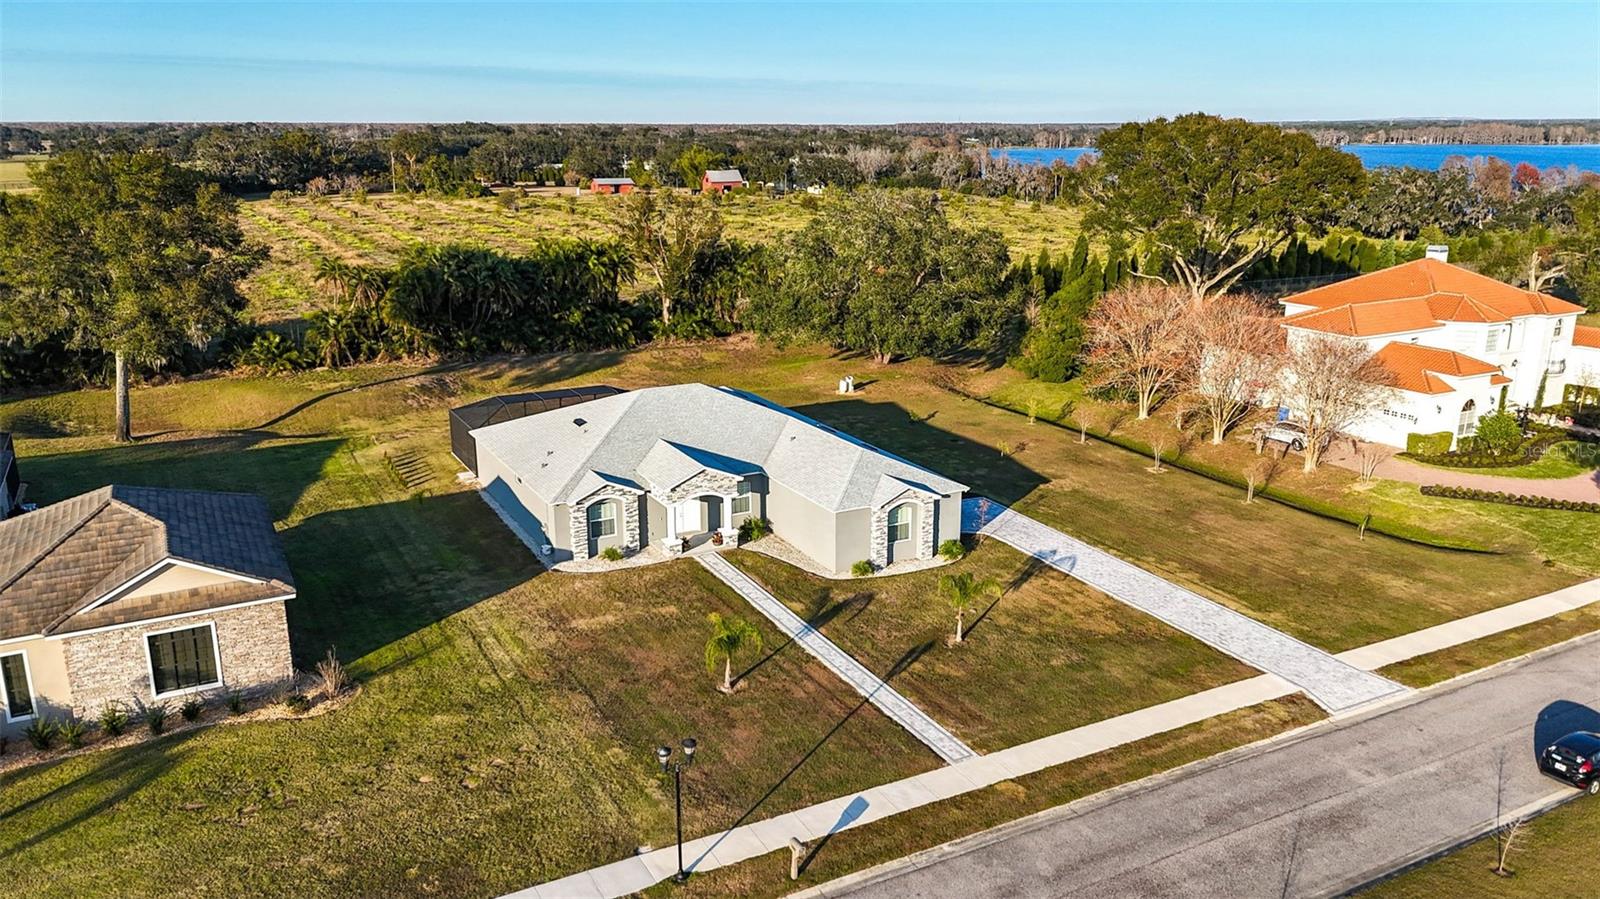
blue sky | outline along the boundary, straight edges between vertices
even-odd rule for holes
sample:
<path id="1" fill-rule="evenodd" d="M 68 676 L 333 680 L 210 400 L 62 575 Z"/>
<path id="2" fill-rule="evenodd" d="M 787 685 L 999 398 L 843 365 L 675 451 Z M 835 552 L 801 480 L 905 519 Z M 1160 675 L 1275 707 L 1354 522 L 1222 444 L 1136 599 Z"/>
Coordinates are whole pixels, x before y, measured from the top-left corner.
<path id="1" fill-rule="evenodd" d="M 835 122 L 972 121 L 1119 121 L 1195 110 L 1276 120 L 1420 116 L 1600 117 L 1600 0 L 1547 3 L 1267 3 L 785 4 L 337 3 L 79 3 L 0 1 L 0 120 Z"/>

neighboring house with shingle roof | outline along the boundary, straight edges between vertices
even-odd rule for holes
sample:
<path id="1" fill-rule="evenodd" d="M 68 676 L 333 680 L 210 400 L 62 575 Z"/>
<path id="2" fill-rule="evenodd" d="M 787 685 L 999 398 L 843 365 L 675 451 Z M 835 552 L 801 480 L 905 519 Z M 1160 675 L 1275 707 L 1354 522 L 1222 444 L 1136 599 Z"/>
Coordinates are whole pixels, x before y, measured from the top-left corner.
<path id="1" fill-rule="evenodd" d="M 831 572 L 847 571 L 856 561 L 868 560 L 880 566 L 906 559 L 930 559 L 941 541 L 958 538 L 960 502 L 965 486 L 754 395 L 731 388 L 686 383 L 627 392 L 476 429 L 477 474 L 490 498 L 534 531 L 552 548 L 546 562 L 590 558 L 612 546 L 629 553 L 654 543 L 675 552 L 718 533 L 728 539 L 748 517 L 766 517 L 776 533 Z"/>
<path id="2" fill-rule="evenodd" d="M 293 581 L 264 501 L 253 495 L 110 485 L 0 522 L 0 675 L 6 727 L 19 727 L 39 714 L 87 716 L 114 700 L 135 707 L 168 698 L 210 690 L 261 690 L 292 674 L 284 602 L 296 596 Z"/>
<path id="3" fill-rule="evenodd" d="M 1458 437 L 1473 435 L 1479 418 L 1502 406 L 1532 406 L 1542 397 L 1544 403 L 1558 403 L 1588 351 L 1575 338 L 1583 330 L 1576 323 L 1584 308 L 1561 299 L 1510 285 L 1434 258 L 1425 258 L 1285 297 L 1282 302 L 1286 316 L 1282 322 L 1291 344 L 1319 335 L 1362 342 L 1392 376 L 1395 389 L 1388 405 L 1350 429 L 1356 437 L 1402 447 L 1408 434 L 1449 432 Z"/>

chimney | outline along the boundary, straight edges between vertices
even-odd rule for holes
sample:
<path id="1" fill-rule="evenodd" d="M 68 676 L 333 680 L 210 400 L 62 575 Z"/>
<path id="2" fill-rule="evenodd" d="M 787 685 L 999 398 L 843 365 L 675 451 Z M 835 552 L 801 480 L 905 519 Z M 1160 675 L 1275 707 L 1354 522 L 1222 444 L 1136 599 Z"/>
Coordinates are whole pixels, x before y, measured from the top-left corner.
<path id="1" fill-rule="evenodd" d="M 1431 244 L 1427 246 L 1425 256 L 1428 259 L 1444 262 L 1449 262 L 1449 249 L 1447 245 L 1435 245 Z"/>

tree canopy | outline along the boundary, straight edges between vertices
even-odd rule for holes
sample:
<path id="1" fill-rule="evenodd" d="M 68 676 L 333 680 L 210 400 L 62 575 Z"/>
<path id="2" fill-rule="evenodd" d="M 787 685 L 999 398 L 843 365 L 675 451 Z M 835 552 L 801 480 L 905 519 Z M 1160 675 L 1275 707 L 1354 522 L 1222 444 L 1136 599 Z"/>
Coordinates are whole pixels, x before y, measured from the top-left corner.
<path id="1" fill-rule="evenodd" d="M 1359 193 L 1365 177 L 1359 159 L 1335 149 L 1320 147 L 1311 136 L 1270 125 L 1197 114 L 1123 125 L 1099 135 L 1099 157 L 1076 174 L 1074 188 L 1089 205 L 1084 224 L 1101 234 L 1126 237 L 1157 253 L 1166 265 L 1145 275 L 1175 281 L 1196 299 L 1226 291 L 1257 260 L 1288 240 L 1300 227 L 1316 230 L 1331 224 Z"/>
<path id="2" fill-rule="evenodd" d="M 752 303 L 748 322 L 761 333 L 778 336 L 813 336 L 842 348 L 868 352 L 877 362 L 890 362 L 894 357 L 939 354 L 955 350 L 985 319 L 1003 313 L 1009 257 L 1004 240 L 993 230 L 961 228 L 948 221 L 938 196 L 926 191 L 877 189 L 830 198 L 816 217 L 784 244 L 773 267 L 771 289 Z"/>
<path id="3" fill-rule="evenodd" d="M 117 365 L 117 439 L 128 440 L 128 367 L 161 367 L 187 346 L 201 346 L 233 324 L 245 304 L 235 284 L 259 262 L 260 252 L 248 246 L 236 222 L 235 200 L 160 153 L 100 153 L 73 149 L 35 168 L 30 176 L 38 190 L 30 196 L 6 196 L 0 204 L 0 316 L 18 335 L 37 340 L 60 336 L 70 348 L 99 350 L 114 355 Z"/>

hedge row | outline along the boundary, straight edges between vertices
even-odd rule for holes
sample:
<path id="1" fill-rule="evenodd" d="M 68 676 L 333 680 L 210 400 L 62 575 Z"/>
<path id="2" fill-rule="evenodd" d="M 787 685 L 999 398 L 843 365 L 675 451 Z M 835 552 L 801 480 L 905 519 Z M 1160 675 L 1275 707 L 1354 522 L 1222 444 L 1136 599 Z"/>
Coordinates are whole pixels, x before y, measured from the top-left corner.
<path id="1" fill-rule="evenodd" d="M 1538 495 L 1515 494 L 1464 487 L 1437 485 L 1427 485 L 1420 488 L 1423 495 L 1497 503 L 1540 509 L 1600 513 L 1600 503 L 1557 499 Z"/>
<path id="2" fill-rule="evenodd" d="M 1496 551 L 1473 542 L 1449 537 L 1396 520 L 1374 516 L 1303 494 L 1268 486 L 1256 488 L 1255 496 L 1322 518 L 1365 528 L 1366 532 L 1377 533 L 1413 544 L 1456 551 L 1490 554 Z M 1239 474 L 1186 457 L 1163 457 L 1163 464 L 1245 491 L 1246 483 Z M 1086 428 L 1085 433 L 1096 440 L 1148 457 L 1152 454 L 1152 447 L 1131 439 Z M 1025 416 L 1025 411 L 945 385 L 948 391 L 990 407 Z M 1076 425 L 1037 417 L 1038 423 L 1075 433 L 1080 429 Z"/>

